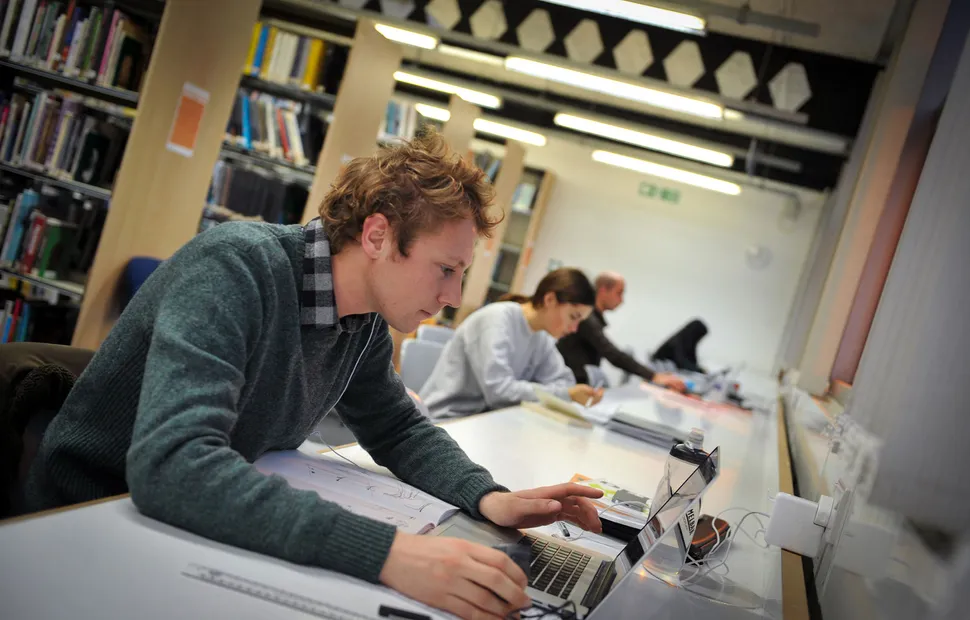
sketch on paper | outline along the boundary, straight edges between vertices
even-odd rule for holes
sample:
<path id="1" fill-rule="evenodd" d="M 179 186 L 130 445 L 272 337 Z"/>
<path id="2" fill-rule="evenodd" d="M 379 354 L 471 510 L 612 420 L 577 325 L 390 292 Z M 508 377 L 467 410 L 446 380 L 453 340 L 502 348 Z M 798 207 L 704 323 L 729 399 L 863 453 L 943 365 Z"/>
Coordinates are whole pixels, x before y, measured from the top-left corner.
<path id="1" fill-rule="evenodd" d="M 457 512 L 457 508 L 397 479 L 323 458 L 314 457 L 294 451 L 268 453 L 255 462 L 254 466 L 264 474 L 275 474 L 282 477 L 293 487 L 316 492 L 322 499 L 333 502 L 353 513 L 387 523 L 409 533 L 423 533 L 438 525 L 449 516 Z"/>

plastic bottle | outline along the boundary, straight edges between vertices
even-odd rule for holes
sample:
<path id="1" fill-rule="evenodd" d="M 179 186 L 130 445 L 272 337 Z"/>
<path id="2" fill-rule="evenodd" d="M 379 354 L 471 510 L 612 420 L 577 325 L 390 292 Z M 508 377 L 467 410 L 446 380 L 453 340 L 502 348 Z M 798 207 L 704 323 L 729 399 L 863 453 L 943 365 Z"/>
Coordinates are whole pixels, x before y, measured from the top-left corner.
<path id="1" fill-rule="evenodd" d="M 701 466 L 707 461 L 709 454 L 703 449 L 704 433 L 702 429 L 692 428 L 686 440 L 673 446 L 670 450 L 665 465 L 665 472 L 656 496 L 667 498 L 677 491 L 684 482 Z M 700 501 L 696 506 L 692 507 L 679 523 L 678 527 L 685 560 L 696 529 L 697 520 L 700 514 Z"/>

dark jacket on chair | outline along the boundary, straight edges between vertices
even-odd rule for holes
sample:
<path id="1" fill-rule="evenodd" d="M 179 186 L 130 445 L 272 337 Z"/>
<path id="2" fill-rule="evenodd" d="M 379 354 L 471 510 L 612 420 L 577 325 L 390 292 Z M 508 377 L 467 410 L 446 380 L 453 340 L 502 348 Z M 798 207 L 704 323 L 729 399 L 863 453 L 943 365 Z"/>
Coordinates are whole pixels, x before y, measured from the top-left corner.
<path id="1" fill-rule="evenodd" d="M 82 372 L 93 355 L 92 351 L 59 345 L 39 343 L 11 343 L 0 345 L 0 518 L 17 514 L 23 511 L 21 492 L 23 483 L 47 425 L 56 413 L 72 388 L 76 378 Z"/>

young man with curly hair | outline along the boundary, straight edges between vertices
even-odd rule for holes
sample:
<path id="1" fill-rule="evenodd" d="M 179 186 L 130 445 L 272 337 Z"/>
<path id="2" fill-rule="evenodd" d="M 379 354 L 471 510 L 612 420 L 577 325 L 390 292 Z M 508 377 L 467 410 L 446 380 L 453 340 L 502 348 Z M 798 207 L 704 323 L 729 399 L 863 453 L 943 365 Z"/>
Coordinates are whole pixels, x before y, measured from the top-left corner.
<path id="1" fill-rule="evenodd" d="M 467 618 L 499 618 L 527 603 L 525 575 L 503 553 L 455 538 L 410 536 L 389 525 L 352 514 L 312 492 L 291 488 L 282 478 L 260 474 L 251 464 L 264 452 L 297 448 L 325 415 L 339 403 L 339 415 L 372 457 L 405 481 L 458 506 L 475 517 L 512 527 L 531 527 L 567 517 L 589 528 L 600 529 L 588 488 L 565 484 L 514 493 L 496 483 L 485 469 L 473 463 L 450 437 L 418 412 L 391 364 L 392 344 L 387 325 L 406 333 L 446 305 L 459 306 L 462 273 L 471 261 L 476 237 L 489 234 L 496 222 L 487 214 L 493 192 L 484 174 L 449 151 L 440 136 L 429 134 L 410 143 L 349 162 L 319 207 L 321 216 L 303 227 L 229 222 L 196 237 L 158 268 L 128 306 L 49 427 L 31 473 L 27 496 L 34 509 L 48 508 L 129 492 L 134 505 L 144 514 L 216 540 L 299 563 L 316 565 L 387 585 L 417 599 Z"/>

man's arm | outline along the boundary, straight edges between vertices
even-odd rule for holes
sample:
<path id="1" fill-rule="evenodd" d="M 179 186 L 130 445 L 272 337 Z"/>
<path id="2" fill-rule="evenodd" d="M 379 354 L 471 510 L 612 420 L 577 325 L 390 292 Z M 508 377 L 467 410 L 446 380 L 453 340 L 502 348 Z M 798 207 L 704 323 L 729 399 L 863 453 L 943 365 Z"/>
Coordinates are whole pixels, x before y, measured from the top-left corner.
<path id="1" fill-rule="evenodd" d="M 380 320 L 366 354 L 339 403 L 338 412 L 364 449 L 381 465 L 386 467 L 402 480 L 461 508 L 476 518 L 481 518 L 478 504 L 483 496 L 495 490 L 508 491 L 495 482 L 488 471 L 472 462 L 445 430 L 436 426 L 417 409 L 392 365 L 393 344 L 385 323 Z"/>
<path id="2" fill-rule="evenodd" d="M 630 355 L 616 347 L 606 336 L 602 325 L 591 317 L 591 318 L 581 322 L 578 329 L 578 335 L 596 349 L 598 353 L 616 367 L 627 372 L 641 377 L 648 381 L 652 380 L 655 375 L 654 371 L 640 363 Z"/>
<path id="3" fill-rule="evenodd" d="M 127 480 L 134 504 L 146 515 L 215 540 L 298 563 L 316 565 L 376 582 L 396 533 L 394 527 L 353 514 L 311 492 L 292 488 L 280 477 L 263 475 L 230 446 L 230 436 L 237 419 L 237 405 L 245 384 L 245 372 L 252 346 L 263 335 L 264 298 L 261 288 L 288 275 L 274 273 L 256 248 L 245 251 L 226 245 L 193 258 L 172 281 L 167 298 L 161 301 L 148 351 L 137 416 L 127 460 Z"/>

